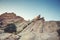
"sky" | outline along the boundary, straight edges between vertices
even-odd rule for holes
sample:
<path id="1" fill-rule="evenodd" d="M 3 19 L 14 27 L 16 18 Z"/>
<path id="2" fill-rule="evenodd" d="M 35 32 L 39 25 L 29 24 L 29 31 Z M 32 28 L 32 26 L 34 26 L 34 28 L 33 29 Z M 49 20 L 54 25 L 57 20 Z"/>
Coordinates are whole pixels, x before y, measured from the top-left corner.
<path id="1" fill-rule="evenodd" d="M 44 17 L 46 21 L 54 20 L 55 21 L 60 21 L 60 0 L 0 0 L 0 14 L 7 12 L 10 13 L 8 12 L 13 12 L 17 15 L 22 17 L 26 20 L 30 20 L 28 19 L 32 20 L 35 16 L 41 15 L 41 17 Z"/>

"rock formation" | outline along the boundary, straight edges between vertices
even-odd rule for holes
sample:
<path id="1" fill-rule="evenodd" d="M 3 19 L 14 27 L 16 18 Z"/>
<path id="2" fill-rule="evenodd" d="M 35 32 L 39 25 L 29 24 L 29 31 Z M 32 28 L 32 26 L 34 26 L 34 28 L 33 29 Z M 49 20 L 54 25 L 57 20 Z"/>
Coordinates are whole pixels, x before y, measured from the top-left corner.
<path id="1" fill-rule="evenodd" d="M 21 22 L 25 19 L 19 16 L 15 16 L 17 15 L 12 12 L 13 13 L 8 13 L 6 12 L 0 15 L 0 26 L 3 27 L 7 25 L 8 24 L 13 23 L 19 21 Z"/>
<path id="2" fill-rule="evenodd" d="M 15 16 L 17 15 L 13 13 L 6 13 L 8 12 L 5 13 L 1 15 L 0 16 L 0 37 L 1 35 L 0 40 L 60 40 L 60 21 L 45 21 L 44 17 L 40 17 L 40 15 L 37 16 L 33 19 L 29 21 L 23 20 L 25 19 L 19 16 Z M 6 29 L 7 30 L 8 28 L 11 32 L 11 29 L 9 27 L 13 28 L 13 26 L 8 26 L 6 25 L 13 23 L 16 27 L 16 34 L 7 32 L 6 34 L 3 30 Z M 2 31 L 2 28 L 1 27 L 5 27 Z M 7 36 L 7 34 L 8 34 L 8 35 Z"/>

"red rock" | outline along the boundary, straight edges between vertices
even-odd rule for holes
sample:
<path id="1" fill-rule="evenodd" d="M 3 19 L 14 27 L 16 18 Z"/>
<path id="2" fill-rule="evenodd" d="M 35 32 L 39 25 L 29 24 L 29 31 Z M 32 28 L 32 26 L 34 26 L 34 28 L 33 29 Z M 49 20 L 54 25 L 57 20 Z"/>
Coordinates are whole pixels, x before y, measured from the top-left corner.
<path id="1" fill-rule="evenodd" d="M 4 25 L 0 25 L 3 27 L 10 23 L 17 22 L 18 21 L 22 21 L 20 22 L 24 21 L 24 18 L 20 17 L 21 16 L 16 16 L 16 14 L 12 12 L 13 13 L 8 13 L 6 12 L 0 15 L 0 22 L 4 23 L 2 24 Z"/>

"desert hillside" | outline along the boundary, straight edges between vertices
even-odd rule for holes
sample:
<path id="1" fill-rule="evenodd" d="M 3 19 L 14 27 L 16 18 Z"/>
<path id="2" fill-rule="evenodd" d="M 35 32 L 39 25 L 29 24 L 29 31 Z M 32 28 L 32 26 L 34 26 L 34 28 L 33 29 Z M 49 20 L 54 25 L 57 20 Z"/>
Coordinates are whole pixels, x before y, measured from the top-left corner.
<path id="1" fill-rule="evenodd" d="M 28 21 L 23 18 L 24 17 L 18 16 L 14 13 L 12 12 L 13 13 L 8 13 L 6 12 L 0 15 L 0 40 L 60 40 L 60 21 L 45 21 L 44 17 L 42 17 L 39 15 L 35 17 L 31 20 L 28 20 Z"/>

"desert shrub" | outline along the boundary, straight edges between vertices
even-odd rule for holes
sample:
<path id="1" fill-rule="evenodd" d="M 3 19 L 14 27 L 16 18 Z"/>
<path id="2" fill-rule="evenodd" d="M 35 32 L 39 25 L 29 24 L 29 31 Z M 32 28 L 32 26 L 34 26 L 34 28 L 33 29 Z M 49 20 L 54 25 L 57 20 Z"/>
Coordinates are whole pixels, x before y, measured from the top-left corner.
<path id="1" fill-rule="evenodd" d="M 4 32 L 8 32 L 11 33 L 16 32 L 16 28 L 15 24 L 11 23 L 12 24 L 8 24 L 4 30 Z"/>

